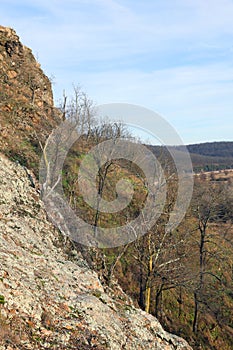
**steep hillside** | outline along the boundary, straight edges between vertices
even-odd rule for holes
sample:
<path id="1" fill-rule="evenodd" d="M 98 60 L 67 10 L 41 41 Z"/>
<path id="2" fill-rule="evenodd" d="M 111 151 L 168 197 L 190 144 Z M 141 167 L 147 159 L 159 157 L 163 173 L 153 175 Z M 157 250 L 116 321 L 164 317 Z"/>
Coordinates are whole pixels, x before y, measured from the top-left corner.
<path id="1" fill-rule="evenodd" d="M 182 339 L 164 331 L 157 319 L 143 311 L 135 308 L 130 298 L 124 293 L 115 281 L 111 288 L 102 285 L 95 271 L 92 270 L 71 242 L 60 233 L 48 220 L 38 193 L 38 184 L 32 179 L 33 171 L 37 174 L 41 148 L 50 132 L 61 120 L 59 112 L 54 108 L 50 81 L 44 74 L 29 49 L 23 46 L 15 32 L 9 28 L 0 27 L 0 189 L 0 350 L 25 349 L 95 349 L 99 350 L 108 349 L 165 349 L 170 350 L 191 349 L 189 345 Z"/>
<path id="2" fill-rule="evenodd" d="M 21 163 L 32 168 L 37 172 L 40 149 L 39 141 L 43 144 L 53 127 L 59 123 L 60 117 L 58 112 L 53 105 L 53 96 L 49 79 L 42 71 L 39 64 L 35 59 L 30 49 L 22 45 L 18 37 L 13 29 L 0 26 L 0 150 L 12 159 L 17 160 Z"/>
<path id="3" fill-rule="evenodd" d="M 43 206 L 35 189 L 31 187 L 25 168 L 8 160 L 5 156 L 0 156 L 0 262 L 1 266 L 0 285 L 0 306 L 1 310 L 0 323 L 0 349 L 110 349 L 171 349 L 191 349 L 185 341 L 164 331 L 156 319 L 143 311 L 135 308 L 131 300 L 123 293 L 118 285 L 114 284 L 114 289 L 104 289 L 95 272 L 91 270 L 80 254 L 75 250 L 71 249 L 72 245 L 64 244 L 64 240 L 56 229 L 47 221 Z"/>

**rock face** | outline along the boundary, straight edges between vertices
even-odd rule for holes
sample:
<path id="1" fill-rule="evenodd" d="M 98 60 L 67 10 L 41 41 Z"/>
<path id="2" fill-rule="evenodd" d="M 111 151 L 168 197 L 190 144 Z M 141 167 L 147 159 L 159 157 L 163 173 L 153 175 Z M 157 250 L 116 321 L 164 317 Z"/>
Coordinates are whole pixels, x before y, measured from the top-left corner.
<path id="1" fill-rule="evenodd" d="M 117 349 L 165 349 L 169 350 L 178 349 L 191 349 L 184 340 L 164 331 L 158 321 L 150 315 L 134 307 L 132 302 L 121 290 L 119 286 L 115 285 L 114 289 L 104 289 L 95 272 L 91 270 L 79 252 L 64 245 L 64 240 L 58 231 L 47 220 L 43 205 L 36 190 L 32 187 L 25 168 L 1 155 L 0 160 L 0 308 L 0 349 Z"/>
<path id="2" fill-rule="evenodd" d="M 35 59 L 30 49 L 22 45 L 18 37 L 13 29 L 0 26 L 0 147 L 1 151 L 10 157 L 17 160 L 35 170 L 38 163 L 39 141 L 44 143 L 53 128 L 61 121 L 58 110 L 53 105 L 53 97 L 50 80 L 43 72 L 39 64 Z"/>
<path id="3" fill-rule="evenodd" d="M 41 69 L 39 64 L 35 59 L 30 49 L 22 45 L 16 33 L 13 29 L 0 26 L 0 60 L 1 74 L 6 84 L 10 88 L 12 85 L 18 88 L 22 86 L 24 91 L 20 90 L 20 95 L 24 94 L 27 98 L 27 92 L 31 97 L 31 102 L 42 107 L 42 102 L 49 106 L 53 106 L 53 96 L 50 82 Z M 16 91 L 11 91 L 15 94 Z M 18 82 L 19 86 L 16 86 Z"/>

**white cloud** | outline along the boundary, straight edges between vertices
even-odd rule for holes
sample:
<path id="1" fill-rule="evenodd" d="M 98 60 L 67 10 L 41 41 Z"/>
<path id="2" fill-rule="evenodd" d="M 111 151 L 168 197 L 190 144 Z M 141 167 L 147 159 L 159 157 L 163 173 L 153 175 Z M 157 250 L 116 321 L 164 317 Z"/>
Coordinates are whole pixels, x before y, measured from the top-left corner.
<path id="1" fill-rule="evenodd" d="M 225 136 L 230 134 L 232 109 L 233 73 L 232 63 L 233 15 L 233 0 L 176 0 L 170 1 L 96 0 L 22 0 L 19 5 L 18 0 L 1 0 L 0 24 L 13 26 L 25 44 L 31 47 L 48 75 L 54 74 L 57 82 L 55 86 L 56 98 L 61 95 L 64 88 L 69 89 L 73 83 L 81 83 L 87 91 L 98 103 L 120 101 L 140 104 L 164 114 L 182 133 L 187 132 L 187 125 L 191 125 L 197 138 L 207 133 L 207 123 L 215 127 L 216 138 L 219 128 L 217 127 L 219 116 L 226 121 Z M 201 124 L 203 128 L 203 134 L 199 129 Z"/>
<path id="2" fill-rule="evenodd" d="M 188 142 L 188 138 L 193 141 L 200 138 L 207 141 L 210 137 L 218 139 L 220 120 L 225 120 L 225 132 L 228 138 L 230 133 L 233 129 L 232 111 L 233 71 L 233 67 L 220 64 L 212 64 L 214 65 L 196 66 L 190 66 L 179 68 L 174 68 L 155 71 L 151 73 L 145 73 L 138 71 L 133 71 L 84 74 L 79 75 L 80 81 L 89 94 L 100 104 L 105 103 L 119 102 L 130 103 L 144 106 L 158 112 L 166 118 L 173 124 L 184 139 Z M 150 131 L 151 125 L 151 121 L 144 120 L 145 125 Z M 211 129 L 215 129 L 215 133 Z"/>

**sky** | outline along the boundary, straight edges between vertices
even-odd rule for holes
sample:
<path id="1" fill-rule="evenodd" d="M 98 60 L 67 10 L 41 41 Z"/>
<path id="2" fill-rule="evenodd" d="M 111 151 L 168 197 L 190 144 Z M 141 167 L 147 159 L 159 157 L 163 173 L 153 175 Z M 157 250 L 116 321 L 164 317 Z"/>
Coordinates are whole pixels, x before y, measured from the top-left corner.
<path id="1" fill-rule="evenodd" d="M 64 91 L 71 96 L 73 85 L 79 85 L 96 104 L 123 103 L 138 105 L 158 113 L 174 128 L 186 144 L 210 141 L 233 140 L 233 0 L 65 0 L 0 0 L 0 25 L 14 27 L 24 45 L 30 47 L 46 74 L 52 78 L 55 104 L 59 104 Z M 156 128 L 152 118 L 142 118 L 141 124 L 149 131 Z"/>

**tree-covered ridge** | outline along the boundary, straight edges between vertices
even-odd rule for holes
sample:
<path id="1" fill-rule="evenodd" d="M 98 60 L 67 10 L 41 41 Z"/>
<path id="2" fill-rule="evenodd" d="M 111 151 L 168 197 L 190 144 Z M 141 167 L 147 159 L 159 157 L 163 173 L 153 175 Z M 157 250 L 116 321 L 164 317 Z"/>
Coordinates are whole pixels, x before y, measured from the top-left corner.
<path id="1" fill-rule="evenodd" d="M 194 168 L 197 172 L 200 171 L 209 171 L 229 169 L 233 169 L 233 142 L 211 142 L 207 143 L 188 145 L 187 148 L 190 153 Z"/>
<path id="2" fill-rule="evenodd" d="M 222 170 L 227 169 L 233 169 L 233 142 L 207 142 L 209 143 L 191 144 L 193 145 L 171 147 L 171 149 L 182 152 L 185 148 L 189 152 L 193 164 L 193 168 L 195 172 L 208 171 Z M 165 147 L 159 146 L 148 146 L 156 155 L 161 153 L 163 148 L 163 153 L 168 153 Z"/>
<path id="3" fill-rule="evenodd" d="M 224 157 L 229 158 L 233 157 L 233 142 L 229 141 L 223 141 L 225 142 L 220 141 L 222 142 L 208 142 L 204 143 L 187 145 L 187 148 L 190 153 L 196 154 L 213 157 Z"/>

